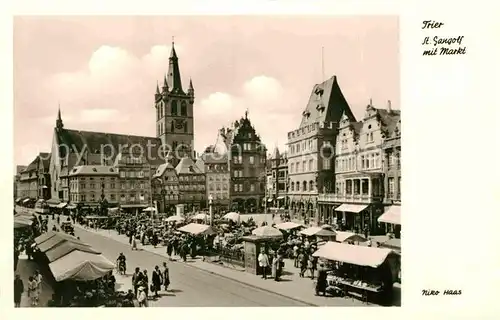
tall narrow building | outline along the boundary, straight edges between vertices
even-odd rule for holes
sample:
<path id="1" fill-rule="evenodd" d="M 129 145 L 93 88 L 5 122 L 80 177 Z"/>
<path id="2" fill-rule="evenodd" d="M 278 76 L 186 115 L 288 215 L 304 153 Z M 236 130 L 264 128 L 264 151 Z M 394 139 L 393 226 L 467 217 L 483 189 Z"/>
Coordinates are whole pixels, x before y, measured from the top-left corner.
<path id="1" fill-rule="evenodd" d="M 194 112 L 193 108 L 194 102 L 194 89 L 191 79 L 187 91 L 183 90 L 179 65 L 179 60 L 175 48 L 174 43 L 172 43 L 172 48 L 169 60 L 169 66 L 168 71 L 163 80 L 163 84 L 161 90 L 157 83 L 155 98 L 156 120 L 156 136 L 161 139 L 163 146 L 164 154 L 168 153 L 172 156 L 170 160 L 175 167 L 181 159 L 186 156 L 193 158 L 194 142 Z"/>

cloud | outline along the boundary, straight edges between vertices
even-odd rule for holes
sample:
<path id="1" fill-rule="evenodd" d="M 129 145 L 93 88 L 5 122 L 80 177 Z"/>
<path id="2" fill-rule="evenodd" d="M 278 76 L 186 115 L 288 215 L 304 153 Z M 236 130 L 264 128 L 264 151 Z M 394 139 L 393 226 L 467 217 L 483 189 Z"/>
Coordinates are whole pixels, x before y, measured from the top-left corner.
<path id="1" fill-rule="evenodd" d="M 197 150 L 203 150 L 207 146 L 215 143 L 215 139 L 219 128 L 229 125 L 244 116 L 245 111 L 249 111 L 249 117 L 257 132 L 261 137 L 262 141 L 271 149 L 277 143 L 282 149 L 286 139 L 286 134 L 293 124 L 299 121 L 294 113 L 290 113 L 290 99 L 285 95 L 285 91 L 279 80 L 267 75 L 257 75 L 239 85 L 240 89 L 233 93 L 214 92 L 202 99 L 198 106 L 195 105 L 195 129 L 201 127 L 203 133 L 196 131 L 195 144 Z"/>

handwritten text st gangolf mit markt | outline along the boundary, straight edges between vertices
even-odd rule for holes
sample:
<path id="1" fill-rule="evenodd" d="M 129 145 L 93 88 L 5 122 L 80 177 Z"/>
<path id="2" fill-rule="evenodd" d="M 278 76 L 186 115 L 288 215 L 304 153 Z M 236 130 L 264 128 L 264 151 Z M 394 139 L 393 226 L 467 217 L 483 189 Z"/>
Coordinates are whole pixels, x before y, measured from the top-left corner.
<path id="1" fill-rule="evenodd" d="M 448 37 L 432 36 L 426 36 L 421 44 L 423 46 L 427 48 L 423 50 L 423 55 L 429 56 L 442 55 L 461 55 L 466 54 L 466 47 L 461 45 L 465 36 Z M 438 29 L 444 26 L 444 23 L 431 20 L 424 20 L 423 22 L 422 29 Z M 428 46 L 432 46 L 433 47 L 427 50 Z"/>

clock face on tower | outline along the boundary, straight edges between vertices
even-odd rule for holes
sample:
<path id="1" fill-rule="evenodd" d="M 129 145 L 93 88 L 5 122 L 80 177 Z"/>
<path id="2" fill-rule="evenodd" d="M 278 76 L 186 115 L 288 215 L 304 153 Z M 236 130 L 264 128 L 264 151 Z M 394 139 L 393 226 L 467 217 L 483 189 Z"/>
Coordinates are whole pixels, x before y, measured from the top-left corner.
<path id="1" fill-rule="evenodd" d="M 181 130 L 185 127 L 186 123 L 185 124 L 185 120 L 181 119 L 175 119 L 175 125 L 176 129 Z"/>

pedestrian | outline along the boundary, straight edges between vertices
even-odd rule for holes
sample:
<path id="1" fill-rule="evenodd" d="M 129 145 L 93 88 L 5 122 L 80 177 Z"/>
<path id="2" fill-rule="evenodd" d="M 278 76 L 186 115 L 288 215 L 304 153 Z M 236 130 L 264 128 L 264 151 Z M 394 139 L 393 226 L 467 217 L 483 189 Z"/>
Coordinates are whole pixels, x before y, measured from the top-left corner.
<path id="1" fill-rule="evenodd" d="M 299 254 L 300 271 L 299 275 L 300 277 L 304 277 L 305 272 L 307 268 L 307 263 L 308 259 L 306 254 L 302 249 Z"/>
<path id="2" fill-rule="evenodd" d="M 131 250 L 137 250 L 137 243 L 135 235 L 132 236 L 132 241 L 131 239 L 132 243 L 131 242 L 132 247 Z"/>
<path id="3" fill-rule="evenodd" d="M 144 290 L 144 288 L 145 287 L 142 286 L 138 287 L 138 291 L 139 295 L 137 297 L 138 302 L 140 307 L 147 307 L 147 295 Z"/>
<path id="4" fill-rule="evenodd" d="M 159 297 L 158 292 L 159 291 L 161 290 L 162 278 L 161 273 L 158 266 L 155 266 L 155 268 L 152 274 L 152 285 L 154 290 L 155 296 L 157 299 Z"/>
<path id="5" fill-rule="evenodd" d="M 153 245 L 155 249 L 158 243 L 158 236 L 156 232 L 154 233 L 153 233 L 151 241 L 151 242 Z"/>
<path id="6" fill-rule="evenodd" d="M 169 258 L 170 261 L 171 259 L 171 257 L 173 249 L 173 245 L 171 240 L 169 239 L 167 243 L 167 254 Z"/>
<path id="7" fill-rule="evenodd" d="M 38 290 L 37 299 L 38 299 L 42 292 L 42 282 L 43 278 L 39 270 L 36 270 L 34 276 L 34 278 L 37 284 L 37 292 Z"/>
<path id="8" fill-rule="evenodd" d="M 166 262 L 163 262 L 162 278 L 164 286 L 165 291 L 168 291 L 168 288 L 170 284 L 169 269 Z"/>
<path id="9" fill-rule="evenodd" d="M 294 267 L 297 268 L 299 267 L 299 247 L 295 244 L 293 248 L 294 262 Z"/>
<path id="10" fill-rule="evenodd" d="M 28 292 L 28 297 L 30 298 L 31 306 L 37 306 L 38 302 L 38 296 L 37 283 L 35 279 L 31 276 L 29 277 Z"/>
<path id="11" fill-rule="evenodd" d="M 277 273 L 279 260 L 278 257 L 277 253 L 275 253 L 272 259 L 272 268 L 271 277 L 274 278 L 275 281 L 278 281 Z"/>
<path id="12" fill-rule="evenodd" d="M 312 279 L 314 279 L 313 266 L 313 259 L 312 255 L 308 255 L 307 265 L 307 269 L 309 272 L 311 280 Z"/>
<path id="13" fill-rule="evenodd" d="M 141 285 L 141 283 L 143 276 L 144 275 L 140 272 L 140 268 L 136 266 L 135 271 L 132 277 L 132 285 L 134 289 L 134 293 L 137 298 L 138 291 L 138 289 Z"/>
<path id="14" fill-rule="evenodd" d="M 18 308 L 20 307 L 21 300 L 22 294 L 24 291 L 24 285 L 22 279 L 21 279 L 19 274 L 16 274 L 14 282 L 14 299 L 15 307 Z"/>
<path id="15" fill-rule="evenodd" d="M 262 278 L 265 279 L 267 279 L 267 269 L 269 265 L 269 259 L 266 253 L 265 252 L 264 248 L 261 248 L 261 251 L 258 257 L 259 266 L 260 266 L 262 274 Z"/>
<path id="16" fill-rule="evenodd" d="M 324 267 L 324 264 L 321 263 L 318 272 L 318 277 L 317 279 L 315 291 L 316 291 L 316 295 L 320 295 L 318 294 L 322 293 L 324 297 L 326 294 L 326 289 L 328 284 L 327 281 L 327 271 Z"/>
<path id="17" fill-rule="evenodd" d="M 15 245 L 14 252 L 14 271 L 16 271 L 19 258 L 20 253 L 19 249 L 17 245 Z"/>
<path id="18" fill-rule="evenodd" d="M 150 290 L 149 285 L 149 280 L 148 276 L 147 271 L 145 268 L 143 271 L 142 285 L 144 286 L 144 291 L 146 295 L 147 298 Z"/>

